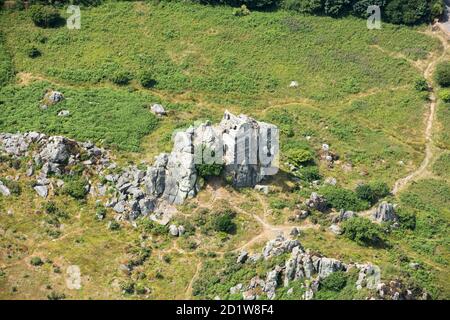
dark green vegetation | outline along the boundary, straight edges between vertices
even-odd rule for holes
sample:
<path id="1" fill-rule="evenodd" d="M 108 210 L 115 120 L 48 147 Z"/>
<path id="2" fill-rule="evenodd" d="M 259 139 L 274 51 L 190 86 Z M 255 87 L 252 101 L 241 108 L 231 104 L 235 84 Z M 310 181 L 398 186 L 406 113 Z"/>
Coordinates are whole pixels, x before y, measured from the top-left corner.
<path id="1" fill-rule="evenodd" d="M 370 220 L 366 218 L 358 217 L 354 217 L 343 222 L 342 227 L 343 235 L 348 238 L 356 242 L 361 245 L 375 246 L 379 246 L 383 244 L 383 238 L 384 238 L 382 230 L 377 224 L 375 224 Z"/>
<path id="2" fill-rule="evenodd" d="M 4 42 L 4 37 L 2 33 L 0 33 L 0 86 L 2 86 L 6 84 L 12 78 L 14 73 L 13 70 L 13 65 L 11 59 L 11 58 L 5 47 Z"/>
<path id="3" fill-rule="evenodd" d="M 435 76 L 437 83 L 443 87 L 447 87 L 450 86 L 450 62 L 442 62 L 436 67 Z"/>
<path id="4" fill-rule="evenodd" d="M 56 27 L 60 23 L 62 19 L 60 15 L 58 10 L 54 8 L 49 6 L 37 5 L 32 5 L 29 9 L 29 13 L 31 18 L 35 25 L 41 27 L 45 28 L 52 27 Z"/>
<path id="5" fill-rule="evenodd" d="M 444 5 L 442 0 L 194 0 L 194 2 L 213 4 L 226 4 L 234 6 L 243 4 L 252 9 L 280 7 L 285 9 L 308 14 L 323 14 L 334 17 L 344 16 L 350 14 L 363 18 L 368 17 L 367 8 L 372 5 L 378 5 L 381 9 L 383 13 L 383 18 L 391 23 L 411 25 L 431 21 L 436 18 L 440 17 L 443 13 Z"/>

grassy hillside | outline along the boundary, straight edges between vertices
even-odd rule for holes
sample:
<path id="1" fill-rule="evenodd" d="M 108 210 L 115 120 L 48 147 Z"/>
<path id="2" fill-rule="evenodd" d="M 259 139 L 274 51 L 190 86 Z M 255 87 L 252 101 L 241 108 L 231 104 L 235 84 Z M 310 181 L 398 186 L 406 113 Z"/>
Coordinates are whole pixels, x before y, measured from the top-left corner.
<path id="1" fill-rule="evenodd" d="M 267 198 L 250 190 L 237 191 L 223 186 L 205 187 L 195 200 L 180 207 L 180 223 L 193 226 L 195 231 L 175 239 L 139 221 L 137 229 L 125 224 L 118 230 L 108 230 L 114 212 L 108 211 L 106 221 L 95 221 L 95 199 L 79 202 L 60 194 L 51 198 L 68 215 L 58 228 L 50 224 L 44 202 L 36 197 L 31 180 L 25 177 L 25 165 L 16 170 L 6 161 L 0 162 L 0 177 L 20 175 L 21 193 L 9 198 L 0 196 L 0 298 L 45 298 L 53 292 L 66 294 L 66 298 L 179 298 L 221 295 L 237 282 L 255 275 L 253 270 L 245 270 L 227 274 L 226 283 L 195 282 L 227 269 L 230 258 L 225 252 L 239 248 L 261 232 L 260 219 L 290 229 L 292 211 L 315 189 L 305 182 L 299 189 L 285 171 L 285 152 L 297 148 L 309 150 L 322 178 L 335 177 L 339 187 L 353 189 L 360 182 L 384 181 L 391 187 L 395 181 L 419 167 L 424 157 L 425 143 L 425 116 L 429 107 L 428 94 L 415 88 L 429 57 L 439 56 L 442 51 L 439 41 L 424 33 L 425 27 L 410 28 L 383 23 L 382 30 L 367 30 L 365 20 L 350 17 L 339 19 L 299 15 L 291 12 L 252 12 L 249 16 L 235 17 L 232 8 L 176 3 L 117 2 L 82 9 L 81 30 L 69 30 L 64 27 L 43 29 L 34 26 L 26 11 L 0 12 L 0 23 L 4 41 L 0 43 L 0 132 L 37 130 L 50 134 L 61 134 L 80 140 L 92 140 L 112 149 L 119 162 L 151 162 L 154 155 L 171 149 L 171 132 L 200 120 L 219 121 L 225 108 L 237 113 L 241 112 L 278 125 L 281 130 L 282 172 L 269 181 L 275 188 Z M 299 239 L 305 247 L 348 262 L 371 262 L 381 266 L 383 279 L 402 278 L 426 288 L 434 298 L 448 298 L 450 285 L 448 280 L 449 162 L 448 150 L 442 153 L 420 180 L 391 200 L 399 205 L 403 214 L 415 217 L 415 228 L 402 228 L 387 235 L 388 248 L 364 247 L 329 232 L 327 218 L 316 213 L 301 223 L 306 229 Z M 236 211 L 234 235 L 211 231 L 196 223 L 223 206 L 222 199 Z M 439 103 L 437 141 L 442 149 L 449 149 L 448 104 Z M 79 291 L 66 289 L 64 269 L 70 265 L 80 265 L 84 289 Z M 40 110 L 41 100 L 47 89 L 61 90 L 65 96 L 64 101 L 46 110 Z M 318 156 L 322 143 L 328 143 L 339 158 L 331 169 Z M 137 268 L 129 274 L 119 267 L 140 255 L 142 248 L 150 250 Z M 167 117 L 155 118 L 148 108 L 154 101 L 164 104 L 169 112 Z M 149 72 L 156 82 L 152 89 L 143 88 L 139 80 L 142 72 Z M 113 84 L 114 76 L 126 72 L 132 80 L 126 85 Z M 36 255 L 43 259 L 44 265 L 34 267 L 30 262 Z M 42 52 L 39 57 L 29 58 L 31 46 Z M 66 118 L 57 117 L 58 111 L 67 109 L 72 114 Z M 409 269 L 409 262 L 420 262 L 419 270 Z M 362 298 L 352 289 L 345 298 Z M 288 88 L 292 80 L 298 81 L 298 88 Z M 263 242 L 254 242 L 252 248 L 260 248 Z M 269 266 L 262 266 L 258 272 L 264 274 Z M 133 294 L 125 292 L 132 286 L 136 289 Z"/>

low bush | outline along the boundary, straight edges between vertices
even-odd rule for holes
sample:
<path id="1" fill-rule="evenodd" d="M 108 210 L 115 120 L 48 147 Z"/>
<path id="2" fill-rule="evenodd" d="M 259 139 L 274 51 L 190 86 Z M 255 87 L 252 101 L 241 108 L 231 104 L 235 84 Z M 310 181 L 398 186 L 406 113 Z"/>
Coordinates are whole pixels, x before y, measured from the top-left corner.
<path id="1" fill-rule="evenodd" d="M 35 25 L 39 27 L 47 28 L 54 27 L 61 23 L 61 17 L 58 10 L 54 8 L 49 6 L 37 5 L 32 5 L 29 10 L 30 17 Z"/>
<path id="2" fill-rule="evenodd" d="M 31 265 L 36 266 L 40 266 L 44 264 L 44 263 L 40 257 L 33 257 L 32 259 L 31 257 L 30 263 Z"/>
<path id="3" fill-rule="evenodd" d="M 370 205 L 369 202 L 358 197 L 356 193 L 350 190 L 349 190 L 334 186 L 326 186 L 321 188 L 320 192 L 327 200 L 330 205 L 337 210 L 341 210 L 362 211 L 368 209 Z"/>
<path id="4" fill-rule="evenodd" d="M 85 198 L 88 192 L 87 188 L 86 187 L 88 184 L 86 180 L 84 178 L 80 177 L 74 177 L 65 183 L 65 185 L 63 191 L 63 193 L 72 197 L 75 199 L 81 200 Z"/>
<path id="5" fill-rule="evenodd" d="M 300 178 L 304 179 L 305 181 L 310 182 L 318 180 L 320 180 L 322 177 L 317 166 L 309 166 L 302 168 L 299 170 L 299 174 Z"/>
<path id="6" fill-rule="evenodd" d="M 289 163 L 298 168 L 310 164 L 314 162 L 314 157 L 311 151 L 310 151 L 306 149 L 298 148 L 294 148 L 285 151 L 285 156 L 287 159 Z"/>
<path id="7" fill-rule="evenodd" d="M 440 99 L 446 103 L 450 103 L 450 89 L 442 89 L 439 91 L 439 95 Z"/>
<path id="8" fill-rule="evenodd" d="M 235 216 L 234 212 L 228 209 L 223 210 L 215 213 L 213 217 L 212 216 L 211 224 L 214 230 L 217 232 L 233 233 L 236 229 L 236 225 L 233 220 Z"/>
<path id="9" fill-rule="evenodd" d="M 379 200 L 384 197 L 385 197 L 391 193 L 387 184 L 382 182 L 374 182 L 376 183 L 358 185 L 355 191 L 357 196 L 361 199 L 367 201 L 371 204 L 374 204 Z"/>
<path id="10" fill-rule="evenodd" d="M 141 74 L 139 77 L 140 84 L 145 88 L 153 88 L 155 85 L 156 87 L 157 82 L 154 77 L 153 73 L 149 71 L 146 71 L 142 73 Z"/>
<path id="11" fill-rule="evenodd" d="M 425 78 L 420 78 L 415 81 L 414 86 L 415 90 L 420 91 L 427 91 L 429 88 L 428 83 Z"/>
<path id="12" fill-rule="evenodd" d="M 34 46 L 30 46 L 32 47 L 27 48 L 26 53 L 29 58 L 36 58 L 42 55 L 39 49 Z"/>
<path id="13" fill-rule="evenodd" d="M 384 244 L 383 232 L 380 226 L 370 221 L 369 219 L 361 217 L 354 217 L 343 222 L 342 227 L 343 235 L 349 239 L 354 241 L 360 245 L 365 246 L 379 246 Z"/>
<path id="14" fill-rule="evenodd" d="M 115 84 L 120 85 L 127 85 L 132 79 L 132 74 L 126 71 L 117 71 L 111 75 L 110 80 L 112 82 Z"/>
<path id="15" fill-rule="evenodd" d="M 445 87 L 446 87 L 450 86 L 450 62 L 442 62 L 437 65 L 435 72 L 435 79 L 440 86 Z"/>
<path id="16" fill-rule="evenodd" d="M 342 271 L 337 271 L 339 272 L 334 272 L 332 273 L 320 282 L 320 289 L 323 290 L 321 289 L 332 291 L 336 291 L 336 292 L 340 291 L 346 286 L 347 282 L 347 275 L 346 273 Z"/>

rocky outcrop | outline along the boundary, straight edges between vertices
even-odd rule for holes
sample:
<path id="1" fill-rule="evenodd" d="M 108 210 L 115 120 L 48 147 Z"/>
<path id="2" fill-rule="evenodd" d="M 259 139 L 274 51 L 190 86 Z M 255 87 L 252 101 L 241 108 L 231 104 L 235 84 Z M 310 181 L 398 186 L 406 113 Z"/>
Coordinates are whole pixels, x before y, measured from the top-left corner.
<path id="1" fill-rule="evenodd" d="M 306 199 L 305 205 L 310 208 L 313 209 L 317 210 L 321 212 L 325 212 L 329 209 L 328 206 L 327 200 L 322 196 L 316 193 L 317 192 L 312 192 L 309 199 L 307 201 Z"/>
<path id="2" fill-rule="evenodd" d="M 219 124 L 214 126 L 207 122 L 175 133 L 173 147 L 171 153 L 162 153 L 156 157 L 153 165 L 130 166 L 121 170 L 109 158 L 107 153 L 90 142 L 80 143 L 61 136 L 48 136 L 34 132 L 22 134 L 0 134 L 0 151 L 15 157 L 29 156 L 30 151 L 36 167 L 41 167 L 36 173 L 32 164 L 27 171 L 27 176 L 36 175 L 35 191 L 42 197 L 47 197 L 52 187 L 51 175 L 71 174 L 75 165 L 81 164 L 88 169 L 102 176 L 112 193 L 106 205 L 118 213 L 117 220 L 129 219 L 133 220 L 142 215 L 147 216 L 160 223 L 167 224 L 173 212 L 173 205 L 182 204 L 186 199 L 194 197 L 199 190 L 198 181 L 197 164 L 202 164 L 204 159 L 203 151 L 206 149 L 215 151 L 215 163 L 222 163 L 226 168 L 227 175 L 232 176 L 232 182 L 237 187 L 253 187 L 275 168 L 273 161 L 276 157 L 278 142 L 276 138 L 278 130 L 275 126 L 257 121 L 244 115 L 236 116 L 226 111 L 223 119 Z M 108 189 L 105 183 L 87 187 L 93 196 L 105 196 Z M 62 97 L 56 92 L 45 99 L 57 102 L 61 101 Z M 154 112 L 163 110 L 154 104 Z M 8 193 L 2 186 L 2 193 Z"/>
<path id="3" fill-rule="evenodd" d="M 34 176 L 35 180 L 33 184 L 33 188 L 38 196 L 45 198 L 49 197 L 50 190 L 63 188 L 64 184 L 60 177 L 64 175 L 73 175 L 77 169 L 77 165 L 81 165 L 85 168 L 84 172 L 91 171 L 96 173 L 100 173 L 110 165 L 109 155 L 102 149 L 96 147 L 90 142 L 82 143 L 60 136 L 48 136 L 44 134 L 33 132 L 26 133 L 7 134 L 0 134 L 0 152 L 14 158 L 19 158 L 27 156 L 33 159 L 27 165 L 26 176 L 30 178 Z M 88 184 L 87 191 L 92 190 Z"/>
<path id="4" fill-rule="evenodd" d="M 398 217 L 395 212 L 395 207 L 393 204 L 386 202 L 382 202 L 378 207 L 376 210 L 373 215 L 373 219 L 379 222 L 396 222 L 398 221 Z"/>
<path id="5" fill-rule="evenodd" d="M 265 295 L 270 299 L 276 298 L 276 289 L 283 285 L 290 294 L 294 293 L 296 286 L 290 287 L 292 281 L 300 281 L 300 285 L 303 291 L 303 299 L 308 300 L 313 299 L 315 294 L 320 288 L 322 281 L 334 273 L 339 272 L 346 273 L 356 269 L 358 273 L 357 281 L 353 284 L 357 290 L 366 289 L 368 294 L 367 299 L 389 299 L 393 300 L 408 299 L 426 299 L 430 297 L 426 291 L 416 288 L 409 288 L 397 280 L 385 284 L 381 282 L 381 271 L 379 267 L 370 263 L 363 264 L 353 263 L 346 264 L 337 259 L 323 256 L 308 249 L 304 249 L 298 241 L 286 239 L 282 234 L 266 243 L 262 256 L 267 260 L 283 254 L 291 254 L 283 263 L 279 263 L 268 271 L 265 280 L 255 275 L 248 284 L 239 283 L 230 289 L 230 293 L 235 294 L 242 293 L 243 300 L 253 300 L 261 298 Z M 249 255 L 246 251 L 242 251 L 237 260 L 237 263 L 258 263 L 260 254 L 256 253 Z M 243 261 L 243 256 L 249 256 Z"/>

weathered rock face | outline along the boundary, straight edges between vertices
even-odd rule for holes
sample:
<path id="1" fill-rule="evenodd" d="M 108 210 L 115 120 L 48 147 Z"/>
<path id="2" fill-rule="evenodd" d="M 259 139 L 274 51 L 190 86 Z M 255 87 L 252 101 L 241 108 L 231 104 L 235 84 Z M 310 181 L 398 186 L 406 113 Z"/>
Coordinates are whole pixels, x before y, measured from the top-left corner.
<path id="1" fill-rule="evenodd" d="M 264 175 L 273 174 L 278 170 L 275 161 L 278 150 L 278 143 L 277 138 L 279 129 L 275 126 L 267 123 L 257 121 L 244 115 L 235 116 L 226 110 L 222 121 L 215 130 L 222 139 L 224 148 L 223 151 L 223 158 L 227 174 L 232 177 L 234 187 L 253 187 L 263 179 Z"/>
<path id="2" fill-rule="evenodd" d="M 166 167 L 165 182 L 165 186 L 162 198 L 172 204 L 181 204 L 186 198 L 195 196 L 198 190 L 196 186 L 197 180 L 197 173 L 194 160 L 193 129 L 189 129 L 183 132 L 179 132 L 175 135 L 173 151 L 169 154 Z"/>
<path id="3" fill-rule="evenodd" d="M 398 221 L 398 217 L 395 212 L 395 207 L 391 203 L 383 202 L 378 207 L 376 211 L 374 212 L 373 217 L 376 221 L 383 222 L 394 222 Z"/>

